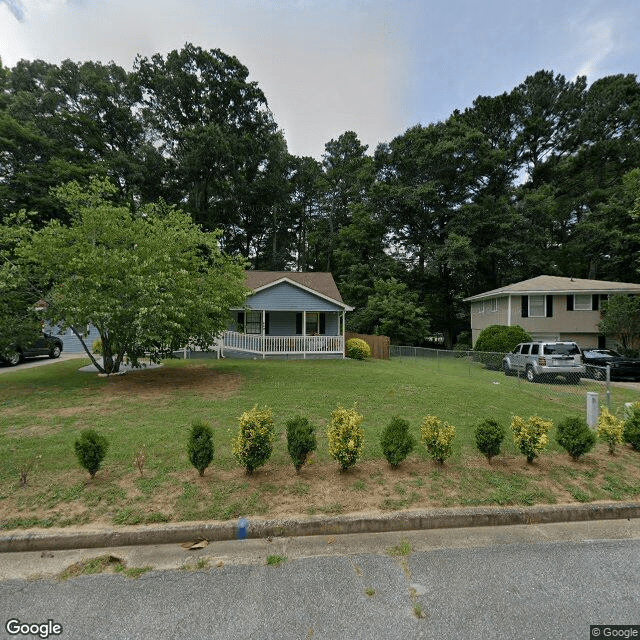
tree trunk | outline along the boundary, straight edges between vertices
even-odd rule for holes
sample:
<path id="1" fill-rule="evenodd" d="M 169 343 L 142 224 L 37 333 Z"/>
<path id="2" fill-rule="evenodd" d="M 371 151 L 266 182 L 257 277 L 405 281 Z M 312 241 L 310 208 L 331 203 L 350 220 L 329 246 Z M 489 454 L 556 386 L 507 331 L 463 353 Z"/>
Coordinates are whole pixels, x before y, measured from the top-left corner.
<path id="1" fill-rule="evenodd" d="M 84 340 L 80 334 L 73 325 L 71 327 L 72 331 L 78 339 L 82 346 L 94 365 L 100 373 L 105 373 L 104 368 L 99 364 L 91 351 L 86 344 Z"/>

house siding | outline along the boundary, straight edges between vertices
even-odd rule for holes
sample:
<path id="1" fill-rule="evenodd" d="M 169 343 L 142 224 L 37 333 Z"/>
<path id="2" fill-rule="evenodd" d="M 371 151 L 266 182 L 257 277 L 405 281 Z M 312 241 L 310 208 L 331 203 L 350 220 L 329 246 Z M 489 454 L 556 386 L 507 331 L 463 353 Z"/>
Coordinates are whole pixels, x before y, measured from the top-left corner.
<path id="1" fill-rule="evenodd" d="M 63 353 L 86 353 L 82 345 L 77 337 L 70 328 L 64 331 L 57 325 L 52 327 L 48 324 L 45 324 L 44 331 L 61 339 L 63 343 Z M 95 340 L 100 337 L 96 328 L 89 325 L 85 339 L 88 347 L 90 348 Z"/>
<path id="2" fill-rule="evenodd" d="M 247 307 L 254 310 L 287 311 L 342 311 L 342 307 L 288 283 L 280 283 L 247 297 L 246 303 Z"/>
<path id="3" fill-rule="evenodd" d="M 552 299 L 552 314 L 548 317 L 523 317 L 523 295 L 511 295 L 511 314 L 510 319 L 508 312 L 509 296 L 497 298 L 497 311 L 491 311 L 491 298 L 472 302 L 471 311 L 472 339 L 474 343 L 482 330 L 491 325 L 519 325 L 536 339 L 553 339 L 577 342 L 583 348 L 590 347 L 595 348 L 598 344 L 598 324 L 601 318 L 600 311 L 586 310 L 567 310 L 567 294 L 546 295 L 547 300 Z"/>

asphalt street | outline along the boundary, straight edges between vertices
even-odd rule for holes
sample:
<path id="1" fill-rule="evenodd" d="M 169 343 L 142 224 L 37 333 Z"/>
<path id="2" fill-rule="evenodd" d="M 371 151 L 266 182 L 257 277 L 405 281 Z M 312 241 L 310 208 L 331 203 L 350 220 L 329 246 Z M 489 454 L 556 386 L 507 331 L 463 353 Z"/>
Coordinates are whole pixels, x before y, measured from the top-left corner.
<path id="1" fill-rule="evenodd" d="M 285 539 L 216 542 L 196 552 L 176 546 L 0 555 L 1 639 L 28 636 L 10 635 L 4 627 L 8 619 L 29 623 L 53 623 L 63 626 L 59 638 L 88 639 L 274 639 L 457 638 L 550 640 L 590 638 L 590 624 L 640 625 L 640 522 L 630 521 L 466 529 Z M 56 571 L 81 557 L 91 557 L 106 553 L 125 559 L 128 566 L 154 566 L 137 580 L 114 574 L 87 575 L 62 581 L 52 577 Z M 266 564 L 269 554 L 288 558 L 277 567 Z M 31 579 L 11 577 L 21 573 Z M 40 567 L 40 577 L 32 575 Z"/>

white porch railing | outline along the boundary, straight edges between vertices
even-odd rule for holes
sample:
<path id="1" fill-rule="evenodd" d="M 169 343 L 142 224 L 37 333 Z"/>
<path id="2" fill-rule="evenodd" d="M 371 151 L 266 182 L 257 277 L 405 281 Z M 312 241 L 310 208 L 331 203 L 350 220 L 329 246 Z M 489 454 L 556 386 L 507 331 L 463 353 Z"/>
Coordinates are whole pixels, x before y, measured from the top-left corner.
<path id="1" fill-rule="evenodd" d="M 278 336 L 240 333 L 228 331 L 224 333 L 224 348 L 234 349 L 263 355 L 274 354 L 304 354 L 309 353 L 344 354 L 344 340 L 342 335 L 336 336 L 321 335 L 317 336 Z"/>

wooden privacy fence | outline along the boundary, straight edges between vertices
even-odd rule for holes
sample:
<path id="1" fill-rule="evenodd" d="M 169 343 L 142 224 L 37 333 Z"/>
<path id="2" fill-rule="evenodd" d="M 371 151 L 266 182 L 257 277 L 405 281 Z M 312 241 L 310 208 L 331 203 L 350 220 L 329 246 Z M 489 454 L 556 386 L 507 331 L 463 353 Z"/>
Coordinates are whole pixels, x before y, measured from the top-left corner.
<path id="1" fill-rule="evenodd" d="M 367 335 L 349 332 L 345 332 L 346 341 L 352 338 L 358 338 L 366 342 L 371 348 L 373 357 L 379 359 L 390 359 L 390 338 L 386 336 L 374 335 Z"/>

